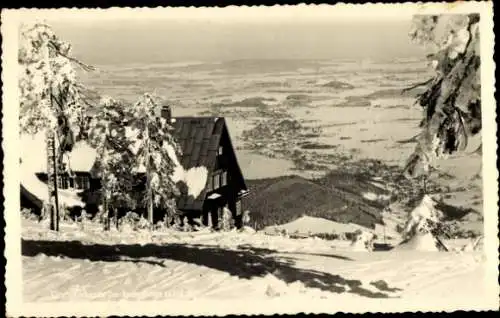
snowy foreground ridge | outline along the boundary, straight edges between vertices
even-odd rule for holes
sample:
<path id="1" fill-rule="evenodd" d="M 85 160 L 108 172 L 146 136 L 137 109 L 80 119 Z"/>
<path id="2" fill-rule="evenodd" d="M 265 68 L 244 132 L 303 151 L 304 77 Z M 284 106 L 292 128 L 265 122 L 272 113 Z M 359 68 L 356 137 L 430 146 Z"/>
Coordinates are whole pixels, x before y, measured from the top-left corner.
<path id="1" fill-rule="evenodd" d="M 23 271 L 23 295 L 26 302 L 63 301 L 98 301 L 131 300 L 141 301 L 218 299 L 225 300 L 251 297 L 263 300 L 295 298 L 301 299 L 333 300 L 337 309 L 346 304 L 363 300 L 363 304 L 398 303 L 410 300 L 418 304 L 421 311 L 426 306 L 458 306 L 462 308 L 480 308 L 487 298 L 483 286 L 483 260 L 480 252 L 457 253 L 418 252 L 414 251 L 356 252 L 351 249 L 349 242 L 320 240 L 311 238 L 296 240 L 257 233 L 233 232 L 218 233 L 207 231 L 193 233 L 171 231 L 122 233 L 117 231 L 103 232 L 100 227 L 90 223 L 83 229 L 78 225 L 63 225 L 60 233 L 47 232 L 46 226 L 24 219 L 22 239 Z"/>

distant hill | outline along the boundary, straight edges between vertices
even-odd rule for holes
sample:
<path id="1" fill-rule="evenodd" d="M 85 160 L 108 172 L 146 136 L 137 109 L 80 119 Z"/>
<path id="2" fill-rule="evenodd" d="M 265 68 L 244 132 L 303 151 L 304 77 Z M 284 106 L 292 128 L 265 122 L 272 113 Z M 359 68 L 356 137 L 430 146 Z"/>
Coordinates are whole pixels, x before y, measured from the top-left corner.
<path id="1" fill-rule="evenodd" d="M 313 180 L 316 183 L 328 187 L 332 187 L 359 197 L 366 203 L 376 208 L 383 209 L 392 198 L 390 197 L 391 193 L 386 189 L 385 190 L 384 185 L 360 173 L 360 174 L 349 173 L 342 171 L 331 171 L 324 176 L 324 177 Z M 386 197 L 385 200 L 374 200 L 374 201 L 366 199 L 363 195 L 368 193 L 373 194 L 378 197 Z"/>
<path id="2" fill-rule="evenodd" d="M 335 187 L 331 178 L 310 180 L 297 176 L 286 176 L 274 178 L 246 181 L 251 193 L 244 200 L 244 209 L 250 210 L 252 220 L 258 230 L 271 225 L 288 223 L 304 215 L 323 218 L 333 221 L 344 223 L 353 223 L 374 229 L 375 224 L 382 224 L 382 211 L 384 207 L 383 203 L 363 198 L 362 194 L 369 190 L 374 191 L 374 185 L 347 177 L 343 179 L 350 179 L 352 192 L 346 191 L 340 187 Z M 344 188 L 348 187 L 348 182 L 344 180 Z M 363 183 L 366 183 L 365 189 L 361 188 Z M 356 193 L 359 189 L 362 193 Z"/>

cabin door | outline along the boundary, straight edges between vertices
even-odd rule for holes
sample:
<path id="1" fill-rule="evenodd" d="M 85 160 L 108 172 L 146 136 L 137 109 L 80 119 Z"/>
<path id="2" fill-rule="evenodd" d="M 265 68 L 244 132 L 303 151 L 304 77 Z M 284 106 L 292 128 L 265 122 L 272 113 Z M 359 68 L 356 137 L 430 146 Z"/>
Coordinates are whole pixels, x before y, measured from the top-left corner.
<path id="1" fill-rule="evenodd" d="M 209 224 L 209 218 L 211 213 L 210 212 L 211 210 L 205 206 L 202 212 L 202 223 L 204 226 L 208 226 Z"/>
<path id="2" fill-rule="evenodd" d="M 210 214 L 212 226 L 212 228 L 217 229 L 220 223 L 219 221 L 222 214 L 221 215 L 222 210 L 221 206 L 217 204 L 214 204 L 211 208 Z"/>
<path id="3" fill-rule="evenodd" d="M 212 224 L 213 228 L 217 229 L 221 226 L 223 217 L 224 215 L 224 209 L 229 209 L 229 205 L 227 203 L 225 204 L 221 202 L 222 203 L 214 204 L 212 211 Z"/>

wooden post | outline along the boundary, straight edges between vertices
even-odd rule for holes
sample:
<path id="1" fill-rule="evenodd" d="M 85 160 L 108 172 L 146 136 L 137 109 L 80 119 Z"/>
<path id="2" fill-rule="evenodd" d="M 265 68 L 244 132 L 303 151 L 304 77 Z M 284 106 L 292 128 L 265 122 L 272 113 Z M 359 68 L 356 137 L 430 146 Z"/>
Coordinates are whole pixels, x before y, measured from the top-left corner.
<path id="1" fill-rule="evenodd" d="M 54 171 L 55 175 L 54 182 L 54 189 L 55 213 L 55 230 L 59 232 L 59 223 L 60 211 L 58 195 L 58 180 L 60 177 L 58 171 L 58 162 L 56 159 L 55 147 L 54 149 L 54 161 L 53 159 L 54 167 Z"/>
<path id="2" fill-rule="evenodd" d="M 146 130 L 145 134 L 146 138 L 146 153 L 145 157 L 146 163 L 146 186 L 148 198 L 146 207 L 148 220 L 149 221 L 150 229 L 151 231 L 153 228 L 153 192 L 151 188 L 150 170 L 150 166 L 151 154 L 149 142 L 149 128 L 147 124 L 146 126 Z"/>
<path id="3" fill-rule="evenodd" d="M 153 201 L 151 197 L 148 201 L 148 219 L 151 231 L 154 227 L 153 224 Z"/>
<path id="4" fill-rule="evenodd" d="M 57 179 L 57 165 L 55 143 L 55 136 L 54 131 L 48 129 L 46 135 L 46 141 L 47 163 L 48 188 L 49 200 L 48 206 L 50 217 L 50 230 L 54 230 L 58 231 L 59 227 L 59 209 Z M 54 198 L 54 204 L 52 204 L 52 198 Z"/>
<path id="5" fill-rule="evenodd" d="M 52 130 L 47 130 L 46 137 L 46 145 L 47 167 L 47 174 L 48 196 L 49 200 L 48 201 L 46 214 L 48 212 L 50 220 L 50 230 L 55 230 L 53 222 L 53 209 L 52 200 L 54 189 L 54 184 L 53 180 L 54 178 L 54 174 L 52 162 L 54 149 L 54 136 Z"/>
<path id="6" fill-rule="evenodd" d="M 424 195 L 427 194 L 427 178 L 428 177 L 424 176 L 423 181 L 423 187 Z"/>
<path id="7" fill-rule="evenodd" d="M 104 196 L 103 201 L 103 210 L 105 218 L 105 231 L 109 231 L 110 229 L 110 215 L 107 202 L 106 196 Z"/>
<path id="8" fill-rule="evenodd" d="M 385 222 L 383 227 L 384 239 L 384 244 L 386 244 L 386 227 Z"/>
<path id="9" fill-rule="evenodd" d="M 115 207 L 113 207 L 113 213 L 114 217 L 113 215 L 115 225 L 117 230 L 119 229 L 118 220 L 118 209 Z"/>

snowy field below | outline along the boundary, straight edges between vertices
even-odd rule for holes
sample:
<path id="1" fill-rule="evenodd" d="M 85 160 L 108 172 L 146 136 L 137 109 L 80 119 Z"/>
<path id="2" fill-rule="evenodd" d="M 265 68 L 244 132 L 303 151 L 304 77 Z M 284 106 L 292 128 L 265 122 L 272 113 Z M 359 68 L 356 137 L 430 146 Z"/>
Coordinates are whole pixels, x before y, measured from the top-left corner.
<path id="1" fill-rule="evenodd" d="M 293 239 L 261 233 L 217 232 L 137 232 L 127 233 L 116 231 L 105 232 L 92 223 L 83 230 L 80 226 L 62 224 L 60 233 L 47 231 L 43 224 L 23 219 L 22 243 L 23 302 L 37 302 L 140 301 L 219 299 L 302 299 L 333 300 L 341 309 L 344 303 L 357 304 L 356 299 L 363 300 L 363 305 L 400 304 L 410 301 L 421 310 L 450 306 L 457 308 L 479 308 L 491 306 L 486 290 L 484 258 L 481 252 L 423 252 L 400 250 L 381 252 L 353 252 L 348 242 L 316 239 Z"/>

